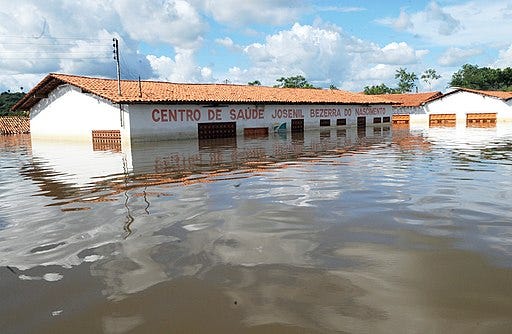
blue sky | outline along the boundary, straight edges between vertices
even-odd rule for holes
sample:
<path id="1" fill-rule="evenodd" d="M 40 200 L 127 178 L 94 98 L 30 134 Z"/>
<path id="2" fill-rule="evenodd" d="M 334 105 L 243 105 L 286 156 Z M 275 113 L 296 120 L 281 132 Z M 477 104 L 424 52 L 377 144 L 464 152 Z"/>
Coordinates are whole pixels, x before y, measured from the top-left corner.
<path id="1" fill-rule="evenodd" d="M 383 83 L 395 87 L 394 72 L 401 67 L 420 75 L 427 69 L 434 68 L 443 77 L 430 85 L 419 81 L 419 90 L 444 90 L 453 73 L 466 63 L 499 68 L 512 66 L 512 0 L 379 1 L 250 0 L 98 0 L 78 1 L 0 0 L 0 91 L 29 89 L 50 72 L 109 77 L 115 77 L 115 64 L 112 58 L 112 37 L 120 39 L 122 77 L 128 79 L 137 78 L 181 82 L 224 82 L 244 84 L 257 79 L 265 85 L 274 85 L 281 76 L 302 75 L 317 86 L 328 87 L 332 84 L 342 89 L 360 92 L 365 86 Z"/>

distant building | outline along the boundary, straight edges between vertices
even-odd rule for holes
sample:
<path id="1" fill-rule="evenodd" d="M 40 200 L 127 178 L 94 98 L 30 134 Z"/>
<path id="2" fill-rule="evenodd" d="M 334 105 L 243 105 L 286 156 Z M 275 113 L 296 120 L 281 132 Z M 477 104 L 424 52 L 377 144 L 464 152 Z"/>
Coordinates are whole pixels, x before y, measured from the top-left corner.
<path id="1" fill-rule="evenodd" d="M 322 127 L 331 128 L 353 126 L 363 127 L 391 123 L 393 101 L 377 96 L 366 95 L 337 90 L 275 88 L 271 87 L 217 84 L 181 84 L 165 82 L 121 80 L 119 93 L 117 80 L 58 74 L 49 74 L 17 103 L 12 109 L 30 111 L 31 132 L 33 136 L 42 137 L 77 139 L 112 140 L 145 141 L 186 138 L 207 138 L 230 137 L 242 134 L 249 135 L 267 135 L 274 131 L 301 132 L 305 130 Z"/>
<path id="2" fill-rule="evenodd" d="M 376 95 L 396 102 L 393 105 L 393 124 L 408 124 L 416 119 L 422 119 L 426 113 L 425 107 L 425 103 L 435 98 L 442 96 L 442 92 L 428 92 L 424 93 L 415 93 L 393 94 Z"/>
<path id="3" fill-rule="evenodd" d="M 497 122 L 512 121 L 512 92 L 475 90 L 463 88 L 456 88 L 456 89 L 435 98 L 425 103 L 425 110 L 428 115 L 428 121 L 430 125 L 443 124 L 490 125 L 496 124 Z"/>
<path id="4" fill-rule="evenodd" d="M 421 126 L 433 126 L 440 125 L 444 126 L 467 125 L 474 126 L 478 125 L 491 126 L 499 122 L 503 122 L 512 121 L 512 92 L 492 91 L 485 91 L 460 88 L 457 88 L 445 94 L 438 92 L 377 95 L 380 97 L 399 102 L 393 105 L 393 124 L 407 124 Z"/>

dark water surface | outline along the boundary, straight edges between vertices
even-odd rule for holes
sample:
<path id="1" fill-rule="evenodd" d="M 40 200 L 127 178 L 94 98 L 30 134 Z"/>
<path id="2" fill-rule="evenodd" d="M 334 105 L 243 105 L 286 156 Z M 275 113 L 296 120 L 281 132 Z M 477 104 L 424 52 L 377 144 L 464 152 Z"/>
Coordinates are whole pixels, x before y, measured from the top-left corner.
<path id="1" fill-rule="evenodd" d="M 242 138 L 206 142 L 194 140 L 140 144 L 121 150 L 95 150 L 87 143 L 51 143 L 20 136 L 0 137 L 0 333 L 9 333 L 395 333 L 512 333 L 512 126 L 483 129 L 435 128 L 422 130 L 369 128 L 363 133 L 351 129 L 310 132 L 297 136 L 272 134 L 269 138 Z"/>

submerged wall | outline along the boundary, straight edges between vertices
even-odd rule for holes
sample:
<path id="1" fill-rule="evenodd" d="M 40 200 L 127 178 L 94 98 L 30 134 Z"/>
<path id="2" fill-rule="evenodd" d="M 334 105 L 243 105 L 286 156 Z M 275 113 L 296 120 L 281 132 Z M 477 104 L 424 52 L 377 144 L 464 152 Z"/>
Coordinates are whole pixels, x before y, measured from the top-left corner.
<path id="1" fill-rule="evenodd" d="M 267 128 L 270 133 L 279 128 L 291 132 L 292 120 L 303 120 L 304 130 L 313 129 L 324 127 L 357 126 L 358 117 L 364 117 L 368 126 L 374 125 L 374 119 L 379 119 L 377 124 L 383 123 L 385 117 L 391 117 L 393 112 L 391 105 L 253 105 L 236 104 L 232 105 L 201 105 L 197 104 L 175 105 L 128 105 L 130 117 L 130 132 L 133 140 L 137 141 L 188 138 L 198 138 L 198 124 L 211 123 L 236 122 L 236 134 L 243 134 L 245 129 L 256 128 Z M 390 123 L 388 118 L 385 123 Z"/>
<path id="2" fill-rule="evenodd" d="M 460 91 L 445 96 L 439 99 L 429 102 L 425 105 L 425 109 L 428 114 L 456 114 L 457 120 L 465 123 L 466 115 L 472 113 L 497 113 L 497 121 L 512 121 L 512 110 L 511 106 L 501 99 L 470 92 Z"/>
<path id="3" fill-rule="evenodd" d="M 124 110 L 108 101 L 93 95 L 84 93 L 78 88 L 68 85 L 63 85 L 51 92 L 48 97 L 41 100 L 30 110 L 30 120 L 31 132 L 33 137 L 41 137 L 57 139 L 91 140 L 91 136 L 92 130 L 119 130 L 125 138 L 129 133 L 129 127 L 124 126 L 124 120 L 127 116 Z"/>

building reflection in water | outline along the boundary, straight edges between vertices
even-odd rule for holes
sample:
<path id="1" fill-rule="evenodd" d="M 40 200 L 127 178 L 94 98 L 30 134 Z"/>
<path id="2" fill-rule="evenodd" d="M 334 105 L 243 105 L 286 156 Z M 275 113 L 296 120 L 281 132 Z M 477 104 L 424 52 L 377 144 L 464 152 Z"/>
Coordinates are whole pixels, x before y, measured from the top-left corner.
<path id="1" fill-rule="evenodd" d="M 373 272 L 367 272 L 371 262 L 390 263 L 390 267 L 409 275 L 405 263 L 417 269 L 416 260 L 425 259 L 418 250 L 398 252 L 389 246 L 394 238 L 402 238 L 403 248 L 428 247 L 441 240 L 414 232 L 395 231 L 391 226 L 408 224 L 418 212 L 404 211 L 412 196 L 421 198 L 421 192 L 404 193 L 405 186 L 421 177 L 417 171 L 404 169 L 403 164 L 430 153 L 436 142 L 450 140 L 453 158 L 460 157 L 464 144 L 452 138 L 461 135 L 441 128 L 426 132 L 405 129 L 369 128 L 362 133 L 360 129 L 325 130 L 298 134 L 270 134 L 266 137 L 245 136 L 234 139 L 201 141 L 197 140 L 136 144 L 121 150 L 98 151 L 86 144 L 60 144 L 32 141 L 30 163 L 21 166 L 20 174 L 39 188 L 32 203 L 43 213 L 26 219 L 24 224 L 4 230 L 0 251 L 4 262 L 17 272 L 43 266 L 57 266 L 68 268 L 88 264 L 92 277 L 102 282 L 102 293 L 110 300 L 122 301 L 136 294 L 142 299 L 149 288 L 184 278 L 204 280 L 244 307 L 244 320 L 246 324 L 258 325 L 280 322 L 311 328 L 346 331 L 348 326 L 338 323 L 341 316 L 357 325 L 399 316 L 400 307 L 392 308 L 382 305 L 402 305 L 399 298 L 377 291 L 371 276 L 377 273 L 392 280 L 393 273 L 380 266 Z M 470 140 L 488 142 L 496 133 L 473 133 Z M 424 297 L 409 293 L 399 286 L 392 285 L 417 303 Z M 362 302 L 370 292 L 374 294 L 374 302 Z M 23 235 L 23 245 L 14 239 L 15 235 Z M 433 233 L 430 225 L 419 232 Z"/>

